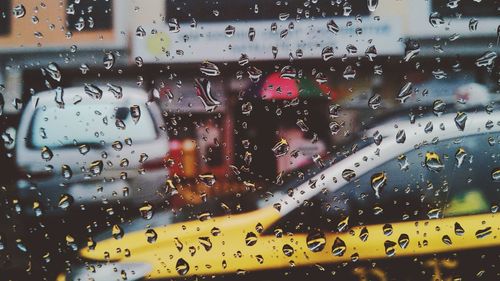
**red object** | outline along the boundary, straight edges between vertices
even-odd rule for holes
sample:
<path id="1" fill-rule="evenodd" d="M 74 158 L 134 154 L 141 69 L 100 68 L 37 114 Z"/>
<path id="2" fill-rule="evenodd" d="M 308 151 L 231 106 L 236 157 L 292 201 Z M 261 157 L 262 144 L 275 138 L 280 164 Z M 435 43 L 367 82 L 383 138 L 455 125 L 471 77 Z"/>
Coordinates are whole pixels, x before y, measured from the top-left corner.
<path id="1" fill-rule="evenodd" d="M 297 83 L 294 79 L 281 78 L 279 73 L 273 73 L 268 75 L 263 85 L 260 94 L 263 100 L 281 99 L 293 99 L 299 97 L 299 89 Z"/>

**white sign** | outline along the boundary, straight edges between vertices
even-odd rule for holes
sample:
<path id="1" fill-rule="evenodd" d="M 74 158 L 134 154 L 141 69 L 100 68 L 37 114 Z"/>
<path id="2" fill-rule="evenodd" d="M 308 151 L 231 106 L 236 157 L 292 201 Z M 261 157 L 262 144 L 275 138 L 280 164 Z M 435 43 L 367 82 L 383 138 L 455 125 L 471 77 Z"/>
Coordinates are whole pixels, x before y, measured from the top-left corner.
<path id="1" fill-rule="evenodd" d="M 166 63 L 201 62 L 205 60 L 224 62 L 233 62 L 238 60 L 242 54 L 246 54 L 250 60 L 288 59 L 291 53 L 296 59 L 302 53 L 302 58 L 322 58 L 322 52 L 325 47 L 333 47 L 333 57 L 350 56 L 364 56 L 368 47 L 375 46 L 377 55 L 398 55 L 403 53 L 404 45 L 401 41 L 401 20 L 397 18 L 385 18 L 379 20 L 374 17 L 360 17 L 359 19 L 333 18 L 285 21 L 276 21 L 276 28 L 272 28 L 273 21 L 258 21 L 215 23 L 200 23 L 194 28 L 190 27 L 190 23 L 181 24 L 179 32 L 170 32 L 168 26 L 145 28 L 148 33 L 145 37 L 136 37 L 132 40 L 133 56 L 142 58 L 144 62 L 153 63 Z M 327 26 L 332 19 L 338 27 L 338 31 Z M 230 24 L 234 29 L 234 33 L 230 35 L 226 34 L 226 29 Z M 346 49 L 350 44 L 357 49 L 355 53 Z M 255 30 L 254 39 L 250 40 L 249 30 Z"/>

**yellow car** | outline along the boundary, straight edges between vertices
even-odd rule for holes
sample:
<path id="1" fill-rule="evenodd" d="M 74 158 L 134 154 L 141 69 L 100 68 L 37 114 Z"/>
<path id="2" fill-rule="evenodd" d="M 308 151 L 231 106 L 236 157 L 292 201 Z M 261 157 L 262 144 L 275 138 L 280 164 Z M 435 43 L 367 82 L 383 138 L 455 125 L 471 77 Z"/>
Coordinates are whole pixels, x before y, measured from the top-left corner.
<path id="1" fill-rule="evenodd" d="M 242 275 L 260 271 L 279 270 L 312 266 L 322 270 L 330 264 L 342 264 L 366 261 L 374 262 L 367 268 L 353 272 L 361 279 L 369 277 L 367 271 L 378 280 L 390 279 L 384 271 L 377 271 L 376 262 L 404 257 L 417 257 L 495 247 L 499 246 L 500 217 L 497 213 L 500 183 L 500 125 L 493 115 L 484 112 L 448 114 L 421 118 L 412 123 L 408 120 L 394 120 L 365 133 L 371 143 L 321 171 L 300 185 L 268 196 L 261 201 L 258 209 L 243 213 L 214 216 L 209 212 L 196 213 L 196 219 L 129 232 L 126 225 L 115 225 L 107 233 L 107 239 L 90 239 L 87 246 L 79 251 L 81 264 L 73 264 L 59 276 L 59 280 L 77 280 L 156 279 L 195 276 L 207 277 L 230 274 Z M 441 269 L 457 267 L 453 258 L 442 261 L 431 258 L 420 263 L 428 267 L 434 279 L 445 278 Z M 489 275 L 486 267 L 481 275 L 496 279 L 495 274 Z M 404 272 L 406 268 L 392 268 Z"/>

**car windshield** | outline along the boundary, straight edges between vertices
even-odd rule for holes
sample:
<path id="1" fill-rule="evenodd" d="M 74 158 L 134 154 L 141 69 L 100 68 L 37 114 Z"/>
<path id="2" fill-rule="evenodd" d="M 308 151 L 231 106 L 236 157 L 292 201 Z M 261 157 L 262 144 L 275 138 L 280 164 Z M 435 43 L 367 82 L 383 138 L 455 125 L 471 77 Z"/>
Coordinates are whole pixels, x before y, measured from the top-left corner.
<path id="1" fill-rule="evenodd" d="M 94 104 L 80 104 L 68 106 L 63 109 L 56 106 L 45 106 L 36 109 L 32 121 L 30 132 L 31 145 L 34 147 L 40 147 L 47 146 L 52 148 L 57 147 L 69 146 L 77 144 L 92 144 L 96 145 L 101 144 L 110 144 L 114 141 L 130 138 L 135 142 L 140 142 L 152 140 L 156 137 L 156 128 L 151 115 L 147 107 L 143 106 L 139 106 L 140 110 L 140 117 L 135 122 L 130 112 L 130 107 L 121 104 L 117 105 L 113 104 Z"/>

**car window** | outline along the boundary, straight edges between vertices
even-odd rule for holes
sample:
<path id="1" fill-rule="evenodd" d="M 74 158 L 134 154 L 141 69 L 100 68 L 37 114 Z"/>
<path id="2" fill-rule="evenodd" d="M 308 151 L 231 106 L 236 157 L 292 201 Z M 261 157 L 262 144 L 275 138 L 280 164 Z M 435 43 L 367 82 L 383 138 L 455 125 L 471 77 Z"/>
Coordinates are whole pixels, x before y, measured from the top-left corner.
<path id="1" fill-rule="evenodd" d="M 444 213 L 445 216 L 451 216 L 470 215 L 482 213 L 496 213 L 500 202 L 500 185 L 498 179 L 498 173 L 500 165 L 500 152 L 499 148 L 500 140 L 500 134 L 495 133 L 493 134 L 483 134 L 470 137 L 466 137 L 456 142 L 450 147 L 452 155 L 450 165 L 453 165 L 453 176 L 449 178 L 450 191 Z"/>
<path id="2" fill-rule="evenodd" d="M 63 109 L 53 106 L 46 106 L 35 109 L 29 133 L 32 146 L 37 147 L 47 146 L 52 147 L 68 146 L 78 144 L 110 144 L 114 141 L 130 138 L 135 142 L 140 142 L 156 138 L 156 130 L 154 122 L 148 108 L 144 106 L 137 106 L 140 110 L 140 118 L 134 120 L 130 112 L 130 108 L 121 105 L 107 104 L 78 104 L 76 105 L 67 106 Z"/>

